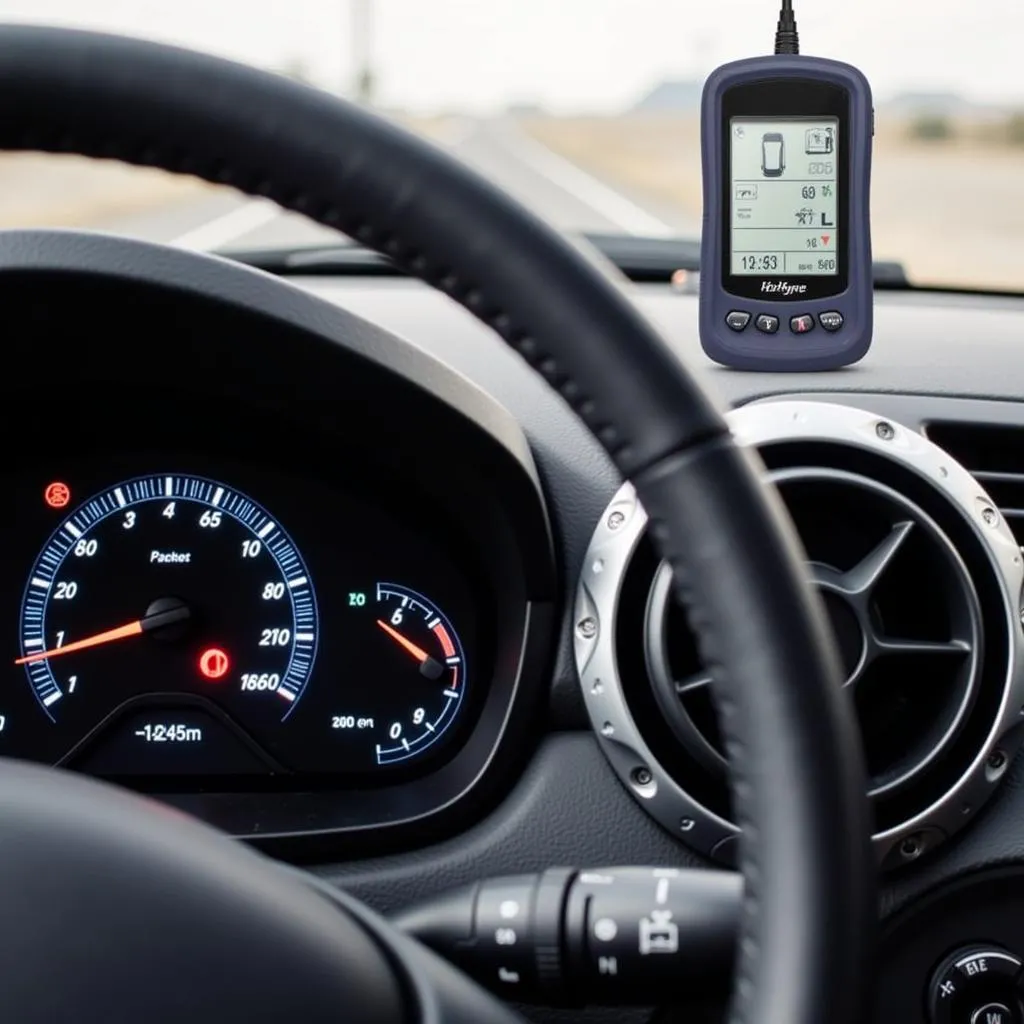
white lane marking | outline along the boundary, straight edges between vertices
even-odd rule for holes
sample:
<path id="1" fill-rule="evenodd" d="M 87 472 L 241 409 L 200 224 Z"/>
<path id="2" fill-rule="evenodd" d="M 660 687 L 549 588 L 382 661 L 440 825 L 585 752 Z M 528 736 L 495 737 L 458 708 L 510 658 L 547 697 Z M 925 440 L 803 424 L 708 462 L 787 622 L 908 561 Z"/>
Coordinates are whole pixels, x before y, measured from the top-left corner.
<path id="1" fill-rule="evenodd" d="M 506 123 L 492 133 L 515 157 L 626 232 L 642 236 L 665 237 L 677 234 L 671 226 L 568 160 L 550 150 L 521 130 Z"/>
<path id="2" fill-rule="evenodd" d="M 283 213 L 281 208 L 268 200 L 246 200 L 243 205 L 217 217 L 171 240 L 169 244 L 188 249 L 207 251 L 216 250 L 272 221 Z"/>

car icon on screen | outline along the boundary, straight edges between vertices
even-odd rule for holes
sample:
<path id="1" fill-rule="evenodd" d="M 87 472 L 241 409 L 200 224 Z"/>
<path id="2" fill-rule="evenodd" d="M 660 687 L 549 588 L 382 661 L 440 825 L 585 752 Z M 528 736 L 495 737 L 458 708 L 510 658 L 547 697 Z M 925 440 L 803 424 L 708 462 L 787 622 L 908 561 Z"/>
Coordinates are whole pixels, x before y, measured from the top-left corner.
<path id="1" fill-rule="evenodd" d="M 762 159 L 761 163 L 763 175 L 767 177 L 778 177 L 782 175 L 785 169 L 784 139 L 782 134 L 777 132 L 771 132 L 763 134 L 761 143 L 762 153 Z"/>

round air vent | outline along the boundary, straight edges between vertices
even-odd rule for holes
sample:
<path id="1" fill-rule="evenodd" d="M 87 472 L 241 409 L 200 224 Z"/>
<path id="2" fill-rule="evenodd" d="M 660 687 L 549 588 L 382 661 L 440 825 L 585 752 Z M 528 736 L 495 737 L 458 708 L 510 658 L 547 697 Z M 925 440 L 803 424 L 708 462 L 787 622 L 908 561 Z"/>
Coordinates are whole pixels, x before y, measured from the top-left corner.
<path id="1" fill-rule="evenodd" d="M 861 411 L 827 403 L 770 402 L 746 407 L 730 415 L 738 437 L 757 447 L 796 525 L 808 557 L 808 572 L 823 601 L 844 666 L 844 686 L 861 730 L 880 859 L 888 865 L 915 859 L 965 823 L 991 792 L 1019 739 L 1014 731 L 1024 698 L 1019 660 L 1021 630 L 1018 611 L 1024 578 L 1019 547 L 984 492 L 965 470 L 920 435 Z M 728 863 L 736 848 L 726 781 L 728 769 L 714 713 L 713 682 L 702 664 L 684 612 L 674 601 L 670 568 L 657 560 L 645 534 L 646 518 L 628 484 L 611 504 L 594 538 L 578 594 L 576 650 L 585 700 L 606 753 L 624 782 L 658 820 L 702 851 Z"/>
<path id="2" fill-rule="evenodd" d="M 878 797 L 909 784 L 951 745 L 970 709 L 978 686 L 983 642 L 979 601 L 969 572 L 949 538 L 929 516 L 902 495 L 867 478 L 838 470 L 792 469 L 772 474 L 808 551 L 810 573 L 821 594 L 835 636 L 862 733 L 872 796 Z M 727 770 L 712 708 L 709 677 L 698 660 L 684 614 L 671 597 L 671 572 L 664 563 L 655 575 L 645 621 L 645 650 L 648 674 L 667 723 L 710 771 Z"/>

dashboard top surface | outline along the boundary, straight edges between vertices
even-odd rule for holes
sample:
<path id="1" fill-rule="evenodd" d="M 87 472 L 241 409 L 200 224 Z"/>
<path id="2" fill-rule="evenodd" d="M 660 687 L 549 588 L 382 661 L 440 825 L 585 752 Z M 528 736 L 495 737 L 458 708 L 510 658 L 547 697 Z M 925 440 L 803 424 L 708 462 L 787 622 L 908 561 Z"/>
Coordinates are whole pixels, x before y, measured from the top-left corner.
<path id="1" fill-rule="evenodd" d="M 871 350 L 859 364 L 837 371 L 801 373 L 757 373 L 726 369 L 711 362 L 700 349 L 697 324 L 698 298 L 657 285 L 631 285 L 628 294 L 660 328 L 672 347 L 708 388 L 732 406 L 767 395 L 797 392 L 878 392 L 938 395 L 1015 401 L 1024 394 L 1024 379 L 1006 371 L 1019 352 L 1024 299 L 931 292 L 875 294 L 875 335 Z M 524 394 L 547 393 L 543 384 L 484 327 L 448 298 L 416 282 L 391 280 L 294 278 L 295 283 L 410 340 L 466 374 L 510 408 L 533 439 L 544 430 L 526 413 L 539 414 L 540 402 L 523 406 Z"/>

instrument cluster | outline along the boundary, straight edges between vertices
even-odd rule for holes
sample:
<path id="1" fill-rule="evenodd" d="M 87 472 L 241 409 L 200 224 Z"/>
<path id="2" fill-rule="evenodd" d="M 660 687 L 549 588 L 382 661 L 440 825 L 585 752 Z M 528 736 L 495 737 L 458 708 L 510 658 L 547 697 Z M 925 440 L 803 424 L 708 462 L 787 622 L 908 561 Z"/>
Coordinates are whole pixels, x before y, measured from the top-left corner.
<path id="1" fill-rule="evenodd" d="M 112 474 L 107 460 L 79 460 L 62 467 L 58 477 L 32 473 L 9 489 L 16 536 L 7 548 L 27 556 L 7 563 L 20 574 L 15 630 L 8 631 L 7 682 L 0 707 L 0 748 L 4 753 L 158 788 L 170 778 L 176 787 L 243 787 L 302 777 L 304 782 L 425 770 L 458 743 L 473 716 L 474 689 L 487 687 L 489 655 L 479 587 L 443 518 L 413 503 L 240 464 L 212 474 L 183 460 Z"/>

